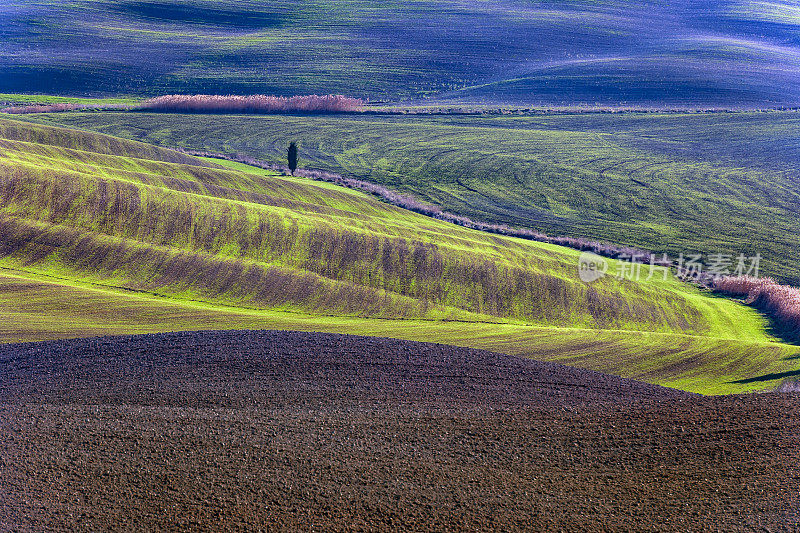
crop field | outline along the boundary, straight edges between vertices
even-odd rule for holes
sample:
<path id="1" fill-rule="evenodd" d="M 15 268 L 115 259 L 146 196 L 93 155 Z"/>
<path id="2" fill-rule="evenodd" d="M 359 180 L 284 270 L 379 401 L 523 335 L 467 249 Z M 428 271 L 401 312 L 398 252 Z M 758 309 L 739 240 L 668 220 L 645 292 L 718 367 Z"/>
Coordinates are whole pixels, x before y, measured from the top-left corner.
<path id="1" fill-rule="evenodd" d="M 0 529 L 31 531 L 78 529 L 331 531 L 374 530 L 453 531 L 498 530 L 532 531 L 609 529 L 631 531 L 673 530 L 792 531 L 800 522 L 798 508 L 800 398 L 796 393 L 703 397 L 607 375 L 483 351 L 386 339 L 292 332 L 244 331 L 164 334 L 0 346 Z"/>
<path id="2" fill-rule="evenodd" d="M 375 3 L 356 0 L 271 1 L 195 0 L 78 0 L 70 2 L 12 0 L 4 3 L 3 49 L 0 53 L 0 91 L 9 92 L 125 94 L 216 93 L 295 95 L 337 93 L 383 101 L 432 97 L 441 102 L 518 103 L 541 105 L 626 105 L 746 108 L 800 104 L 797 28 L 800 20 L 793 2 L 692 1 L 654 2 L 574 0 L 567 2 L 504 0 L 493 2 L 396 1 Z"/>
<path id="3" fill-rule="evenodd" d="M 5 342 L 176 330 L 266 328 L 355 333 L 448 343 L 561 362 L 694 391 L 725 392 L 774 388 L 796 374 L 798 348 L 776 341 L 763 317 L 738 302 L 712 296 L 668 276 L 636 281 L 609 276 L 589 285 L 577 279 L 578 251 L 551 245 L 477 232 L 399 209 L 357 191 L 231 163 L 195 158 L 145 144 L 13 120 L 0 120 L 0 217 L 2 282 L 0 339 Z"/>
<path id="4" fill-rule="evenodd" d="M 352 115 L 331 117 L 215 115 L 211 116 L 123 113 L 67 113 L 36 118 L 168 146 L 224 153 L 242 153 L 268 161 L 285 162 L 285 147 L 291 139 L 301 142 L 300 165 L 325 169 L 388 186 L 472 219 L 532 228 L 554 236 L 566 235 L 635 246 L 676 257 L 680 254 L 721 254 L 750 257 L 761 254 L 760 272 L 796 286 L 800 281 L 796 251 L 800 245 L 799 212 L 800 113 L 792 112 L 685 114 L 600 114 L 508 116 L 414 116 Z"/>

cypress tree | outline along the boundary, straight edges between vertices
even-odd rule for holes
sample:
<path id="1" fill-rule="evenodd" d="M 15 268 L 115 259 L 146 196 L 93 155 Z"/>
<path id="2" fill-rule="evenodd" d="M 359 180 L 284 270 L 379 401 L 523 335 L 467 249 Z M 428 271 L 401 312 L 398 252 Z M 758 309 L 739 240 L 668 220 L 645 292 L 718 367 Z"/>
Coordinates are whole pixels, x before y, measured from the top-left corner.
<path id="1" fill-rule="evenodd" d="M 297 167 L 297 163 L 298 151 L 297 146 L 295 142 L 291 142 L 288 149 L 288 166 L 293 177 L 295 171 Z"/>

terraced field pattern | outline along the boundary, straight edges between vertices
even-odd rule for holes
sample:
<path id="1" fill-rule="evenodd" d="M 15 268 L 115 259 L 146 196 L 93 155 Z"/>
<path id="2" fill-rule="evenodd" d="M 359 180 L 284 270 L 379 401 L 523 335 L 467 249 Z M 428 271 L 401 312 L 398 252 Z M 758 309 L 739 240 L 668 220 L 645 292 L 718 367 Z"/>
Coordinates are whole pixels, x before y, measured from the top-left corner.
<path id="1" fill-rule="evenodd" d="M 548 360 L 696 392 L 717 393 L 772 389 L 799 373 L 799 349 L 775 339 L 764 316 L 738 302 L 717 297 L 669 277 L 643 275 L 639 281 L 608 276 L 590 285 L 579 280 L 577 250 L 470 230 L 399 209 L 358 191 L 236 164 L 192 157 L 158 147 L 103 135 L 3 119 L 0 123 L 0 285 L 0 340 L 10 342 L 128 333 L 213 329 L 283 329 L 340 332 L 438 342 Z"/>

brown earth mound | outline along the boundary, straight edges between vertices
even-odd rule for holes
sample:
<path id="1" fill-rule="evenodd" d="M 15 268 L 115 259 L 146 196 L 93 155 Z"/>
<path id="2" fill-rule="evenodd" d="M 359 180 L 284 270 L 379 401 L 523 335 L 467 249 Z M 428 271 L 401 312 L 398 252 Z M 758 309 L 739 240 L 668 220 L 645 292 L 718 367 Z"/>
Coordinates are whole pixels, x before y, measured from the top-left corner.
<path id="1" fill-rule="evenodd" d="M 197 529 L 444 530 L 490 529 L 649 530 L 790 530 L 799 528 L 800 395 L 787 394 L 706 398 L 612 376 L 476 350 L 375 338 L 284 332 L 198 332 L 0 346 L 0 530 Z"/>

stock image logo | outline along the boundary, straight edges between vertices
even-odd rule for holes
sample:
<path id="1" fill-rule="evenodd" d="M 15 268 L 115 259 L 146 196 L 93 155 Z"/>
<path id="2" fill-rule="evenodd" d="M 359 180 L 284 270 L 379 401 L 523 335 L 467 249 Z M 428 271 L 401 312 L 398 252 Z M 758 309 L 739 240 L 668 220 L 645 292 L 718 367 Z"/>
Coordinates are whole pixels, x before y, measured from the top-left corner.
<path id="1" fill-rule="evenodd" d="M 579 257 L 579 276 L 582 281 L 589 283 L 596 281 L 602 278 L 607 274 L 609 265 L 607 260 L 603 257 L 590 252 L 584 252 Z"/>
<path id="2" fill-rule="evenodd" d="M 592 252 L 584 252 L 579 256 L 578 267 L 580 279 L 587 283 L 592 283 L 608 275 L 620 280 L 628 279 L 633 281 L 650 280 L 660 276 L 664 281 L 668 279 L 671 267 L 675 267 L 675 275 L 680 279 L 707 280 L 717 280 L 728 276 L 759 278 L 761 254 L 752 256 L 715 253 L 709 254 L 680 254 L 673 260 L 666 254 L 659 258 L 654 255 L 622 255 L 613 260 L 614 272 L 609 272 L 609 260 Z"/>

